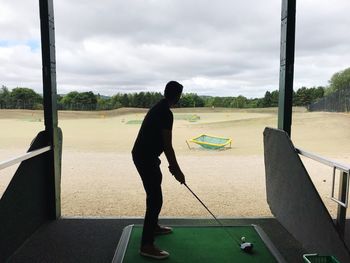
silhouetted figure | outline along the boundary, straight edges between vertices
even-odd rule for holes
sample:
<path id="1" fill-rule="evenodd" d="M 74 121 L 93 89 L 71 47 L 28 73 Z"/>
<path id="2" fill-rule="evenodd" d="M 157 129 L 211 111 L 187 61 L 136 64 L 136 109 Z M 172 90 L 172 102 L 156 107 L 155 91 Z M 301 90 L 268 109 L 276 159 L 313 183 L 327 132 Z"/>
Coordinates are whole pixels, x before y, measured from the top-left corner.
<path id="1" fill-rule="evenodd" d="M 163 259 L 169 256 L 168 252 L 158 249 L 154 244 L 154 236 L 160 234 L 168 234 L 172 232 L 171 227 L 160 226 L 158 223 L 158 217 L 163 203 L 161 186 L 162 178 L 162 174 L 160 168 L 160 161 L 159 156 L 164 152 L 168 161 L 170 171 L 181 184 L 185 183 L 185 177 L 180 168 L 177 162 L 174 150 L 172 144 L 172 138 L 173 116 L 170 107 L 175 105 L 179 100 L 182 94 L 183 86 L 175 81 L 171 81 L 166 84 L 164 95 L 165 98 L 161 100 L 149 110 L 144 119 L 133 148 L 132 153 L 134 163 L 141 177 L 146 194 L 146 212 L 144 220 L 143 230 L 140 251 L 141 255 L 157 259 Z"/>

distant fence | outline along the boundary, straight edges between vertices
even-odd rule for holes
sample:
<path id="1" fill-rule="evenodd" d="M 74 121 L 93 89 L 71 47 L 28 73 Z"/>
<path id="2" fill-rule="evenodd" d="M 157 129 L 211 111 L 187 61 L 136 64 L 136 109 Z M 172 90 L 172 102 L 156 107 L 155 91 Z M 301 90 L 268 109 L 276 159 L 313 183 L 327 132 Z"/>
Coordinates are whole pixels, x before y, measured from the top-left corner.
<path id="1" fill-rule="evenodd" d="M 39 102 L 35 100 L 24 100 L 6 101 L 8 102 L 0 100 L 0 109 L 24 109 L 39 110 L 43 109 L 43 105 L 42 102 Z"/>
<path id="2" fill-rule="evenodd" d="M 79 103 L 65 105 L 58 103 L 57 104 L 57 109 L 60 110 L 82 111 L 86 111 L 105 110 L 111 110 L 117 108 L 112 105 L 87 104 Z M 43 104 L 41 103 L 37 103 L 33 101 L 29 101 L 17 100 L 16 101 L 8 102 L 4 102 L 0 101 L 0 109 L 18 109 L 37 110 L 42 110 L 43 108 Z"/>
<path id="3" fill-rule="evenodd" d="M 318 111 L 339 112 L 350 112 L 350 85 L 347 89 L 339 90 L 326 96 L 322 98 L 316 102 L 309 105 L 308 108 L 309 111 Z"/>
<path id="4" fill-rule="evenodd" d="M 92 111 L 99 110 L 99 109 L 96 104 L 87 104 L 79 103 L 63 104 L 57 103 L 57 109 L 60 110 L 80 111 Z"/>

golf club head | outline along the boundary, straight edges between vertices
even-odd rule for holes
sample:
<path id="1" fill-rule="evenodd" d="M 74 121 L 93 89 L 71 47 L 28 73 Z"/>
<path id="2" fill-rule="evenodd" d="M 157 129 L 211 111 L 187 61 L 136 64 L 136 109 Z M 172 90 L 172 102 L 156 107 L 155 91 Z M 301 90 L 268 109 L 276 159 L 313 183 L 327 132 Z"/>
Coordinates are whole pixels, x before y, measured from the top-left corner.
<path id="1" fill-rule="evenodd" d="M 242 250 L 247 253 L 250 253 L 251 252 L 253 248 L 253 244 L 251 243 L 245 242 L 240 245 L 241 250 Z"/>

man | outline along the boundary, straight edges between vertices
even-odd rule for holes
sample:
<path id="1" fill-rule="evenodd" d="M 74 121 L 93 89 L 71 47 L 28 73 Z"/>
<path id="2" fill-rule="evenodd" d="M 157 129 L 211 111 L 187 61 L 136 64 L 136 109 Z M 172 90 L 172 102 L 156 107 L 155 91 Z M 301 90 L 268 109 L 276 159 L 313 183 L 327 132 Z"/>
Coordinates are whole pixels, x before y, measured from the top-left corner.
<path id="1" fill-rule="evenodd" d="M 161 188 L 162 174 L 160 168 L 160 161 L 159 156 L 164 151 L 169 164 L 169 170 L 181 184 L 185 183 L 185 177 L 180 168 L 177 162 L 172 143 L 173 114 L 169 108 L 178 103 L 182 93 L 183 87 L 181 84 L 175 81 L 171 81 L 166 84 L 164 95 L 165 98 L 161 100 L 149 110 L 144 119 L 133 148 L 132 153 L 134 163 L 141 177 L 146 194 L 146 211 L 143 228 L 140 252 L 141 255 L 157 259 L 163 259 L 168 257 L 169 253 L 154 246 L 154 236 L 160 234 L 169 234 L 173 231 L 170 227 L 166 227 L 158 225 L 158 218 L 162 205 L 162 192 Z"/>

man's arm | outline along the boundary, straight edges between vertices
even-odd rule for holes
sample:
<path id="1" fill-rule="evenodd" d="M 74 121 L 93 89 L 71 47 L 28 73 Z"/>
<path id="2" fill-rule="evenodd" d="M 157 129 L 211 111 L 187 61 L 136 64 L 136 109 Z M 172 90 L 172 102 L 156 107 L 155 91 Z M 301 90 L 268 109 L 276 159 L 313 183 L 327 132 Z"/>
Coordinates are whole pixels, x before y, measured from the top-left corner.
<path id="1" fill-rule="evenodd" d="M 162 136 L 164 148 L 164 152 L 168 161 L 169 165 L 169 170 L 181 184 L 185 183 L 185 178 L 177 162 L 174 150 L 172 144 L 172 131 L 163 129 L 162 132 Z"/>

